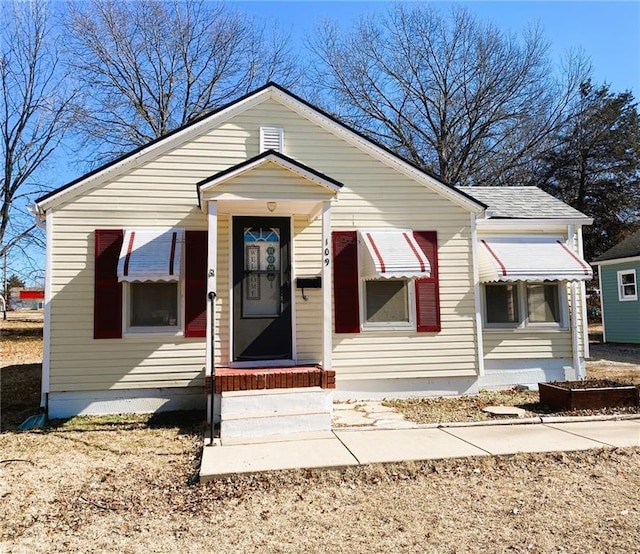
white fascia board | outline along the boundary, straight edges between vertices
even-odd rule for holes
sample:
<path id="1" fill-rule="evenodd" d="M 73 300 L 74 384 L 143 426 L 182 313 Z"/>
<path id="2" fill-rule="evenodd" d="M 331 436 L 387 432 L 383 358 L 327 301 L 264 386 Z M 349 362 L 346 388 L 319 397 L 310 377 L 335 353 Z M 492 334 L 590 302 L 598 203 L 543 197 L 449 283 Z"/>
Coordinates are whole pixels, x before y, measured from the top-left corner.
<path id="1" fill-rule="evenodd" d="M 631 263 L 640 262 L 640 256 L 633 256 L 635 257 L 621 258 L 613 259 L 609 260 L 589 262 L 593 265 L 605 266 L 618 264 Z"/>
<path id="2" fill-rule="evenodd" d="M 518 230 L 554 232 L 561 231 L 564 235 L 568 225 L 575 225 L 578 229 L 583 225 L 590 225 L 594 221 L 590 218 L 582 219 L 557 218 L 551 219 L 529 219 L 520 218 L 516 219 L 477 219 L 476 223 L 479 230 L 483 232 L 492 231 L 511 231 Z"/>
<path id="3" fill-rule="evenodd" d="M 272 88 L 270 87 L 232 104 L 218 112 L 197 122 L 187 126 L 183 129 L 172 134 L 112 164 L 108 164 L 104 169 L 81 180 L 71 187 L 66 188 L 39 203 L 35 203 L 38 210 L 42 212 L 58 206 L 63 202 L 67 202 L 86 191 L 98 186 L 110 179 L 116 178 L 136 166 L 144 163 L 175 148 L 208 130 L 239 114 L 271 97 Z"/>
<path id="4" fill-rule="evenodd" d="M 276 89 L 274 93 L 274 99 L 293 110 L 301 116 L 314 122 L 326 130 L 392 168 L 409 177 L 437 193 L 450 200 L 455 204 L 470 212 L 478 214 L 483 212 L 485 208 L 469 198 L 417 169 L 373 143 L 341 126 L 330 118 L 312 109 L 306 105 Z"/>
<path id="5" fill-rule="evenodd" d="M 205 185 L 200 188 L 201 192 L 204 193 L 217 186 L 238 176 L 251 171 L 269 162 L 274 163 L 283 169 L 289 171 L 298 175 L 305 179 L 323 187 L 333 192 L 339 191 L 340 187 L 324 179 L 293 164 L 291 164 L 274 155 L 269 155 L 252 163 L 226 173 L 219 178 L 214 178 Z"/>

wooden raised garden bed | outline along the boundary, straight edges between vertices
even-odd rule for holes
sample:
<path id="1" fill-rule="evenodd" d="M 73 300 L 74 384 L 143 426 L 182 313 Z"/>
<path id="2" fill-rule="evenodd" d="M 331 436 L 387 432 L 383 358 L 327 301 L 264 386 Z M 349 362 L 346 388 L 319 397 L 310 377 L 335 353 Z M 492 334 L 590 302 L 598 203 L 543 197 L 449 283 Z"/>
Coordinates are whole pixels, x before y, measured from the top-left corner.
<path id="1" fill-rule="evenodd" d="M 628 407 L 639 407 L 639 389 L 634 385 L 629 385 L 609 380 L 593 380 L 539 383 L 540 403 L 556 410 L 565 411 L 587 409 L 617 408 Z"/>

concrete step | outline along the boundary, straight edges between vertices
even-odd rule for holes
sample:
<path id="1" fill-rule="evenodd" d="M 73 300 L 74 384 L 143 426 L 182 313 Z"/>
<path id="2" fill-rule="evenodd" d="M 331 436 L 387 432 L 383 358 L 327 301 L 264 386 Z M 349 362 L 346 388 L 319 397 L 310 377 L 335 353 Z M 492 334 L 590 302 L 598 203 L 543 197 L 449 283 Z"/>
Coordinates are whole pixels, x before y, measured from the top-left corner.
<path id="1" fill-rule="evenodd" d="M 324 412 L 281 412 L 277 414 L 254 413 L 241 416 L 223 417 L 221 422 L 220 435 L 222 440 L 233 438 L 253 438 L 325 431 L 331 431 L 331 414 Z"/>
<path id="2" fill-rule="evenodd" d="M 290 389 L 276 389 L 245 391 L 225 392 L 221 393 L 221 412 L 220 433 L 221 439 L 238 438 L 256 438 L 266 436 L 286 435 L 291 433 L 330 431 L 333 400 L 331 390 L 313 387 Z"/>
<path id="3" fill-rule="evenodd" d="M 222 392 L 221 397 L 221 411 L 224 417 L 236 414 L 247 414 L 259 412 L 266 414 L 275 414 L 285 411 L 331 412 L 332 406 L 332 391 L 318 387 L 302 387 L 304 388 L 254 390 L 248 391 Z"/>

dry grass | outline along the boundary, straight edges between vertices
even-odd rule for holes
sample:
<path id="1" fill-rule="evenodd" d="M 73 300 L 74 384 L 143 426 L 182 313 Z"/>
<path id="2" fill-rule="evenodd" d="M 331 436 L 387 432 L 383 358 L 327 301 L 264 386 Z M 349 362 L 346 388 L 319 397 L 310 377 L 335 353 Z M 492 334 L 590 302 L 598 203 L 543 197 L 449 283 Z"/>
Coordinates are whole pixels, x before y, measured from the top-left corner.
<path id="1" fill-rule="evenodd" d="M 0 435 L 0 451 L 5 462 L 0 464 L 0 496 L 4 505 L 0 518 L 0 551 L 15 552 L 333 552 L 337 553 L 382 552 L 636 552 L 640 539 L 640 449 L 622 449 L 563 454 L 533 455 L 361 467 L 340 471 L 293 471 L 229 478 L 204 485 L 192 484 L 201 441 L 197 425 L 187 419 L 154 427 L 137 421 L 116 423 L 92 430 L 77 430 L 73 425 L 40 433 Z"/>
<path id="2" fill-rule="evenodd" d="M 42 362 L 43 344 L 42 340 L 43 330 L 43 325 L 42 321 L 27 319 L 22 319 L 18 316 L 11 313 L 12 319 L 5 321 L 0 318 L 0 367 L 5 367 L 9 365 L 33 364 Z"/>
<path id="3" fill-rule="evenodd" d="M 530 552 L 535 553 L 640 552 L 640 448 L 557 454 L 531 455 L 359 467 L 340 471 L 292 471 L 228 478 L 204 485 L 195 484 L 201 447 L 202 413 L 172 413 L 153 416 L 70 419 L 38 432 L 16 433 L 12 424 L 0 437 L 0 552 L 30 553 L 71 552 L 274 552 L 346 553 L 393 552 Z M 4 420 L 21 404 L 19 399 L 34 383 L 19 385 L 25 374 L 36 380 L 37 366 L 13 363 L 2 369 L 2 396 Z"/>
<path id="4" fill-rule="evenodd" d="M 385 400 L 383 404 L 403 413 L 408 420 L 418 423 L 433 423 L 479 421 L 494 419 L 491 415 L 482 410 L 489 406 L 516 406 L 525 410 L 525 417 L 533 417 L 549 411 L 538 404 L 538 392 L 515 390 L 504 391 L 482 391 L 477 395 L 461 397 L 415 398 Z"/>

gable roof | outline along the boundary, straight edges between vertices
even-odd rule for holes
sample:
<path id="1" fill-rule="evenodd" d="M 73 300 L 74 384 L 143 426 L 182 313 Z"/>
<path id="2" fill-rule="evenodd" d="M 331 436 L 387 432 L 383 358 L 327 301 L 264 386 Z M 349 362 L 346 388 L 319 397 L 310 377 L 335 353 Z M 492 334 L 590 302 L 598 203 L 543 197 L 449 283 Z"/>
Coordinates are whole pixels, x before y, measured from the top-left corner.
<path id="1" fill-rule="evenodd" d="M 484 187 L 459 187 L 466 193 L 487 205 L 488 216 L 494 219 L 591 219 L 584 214 L 535 186 L 486 186 Z"/>
<path id="2" fill-rule="evenodd" d="M 640 257 L 640 229 L 638 231 L 606 251 L 595 259 L 593 263 L 596 263 L 609 260 L 613 260 L 629 258 Z"/>
<path id="3" fill-rule="evenodd" d="M 158 156 L 195 136 L 268 99 L 275 100 L 337 135 L 386 164 L 395 168 L 471 211 L 481 213 L 486 206 L 483 202 L 469 195 L 463 190 L 450 186 L 431 173 L 402 158 L 385 146 L 376 142 L 358 131 L 349 127 L 334 117 L 275 83 L 270 82 L 256 90 L 228 104 L 138 148 L 37 199 L 36 207 L 42 211 L 120 174 L 137 165 Z"/>
<path id="4" fill-rule="evenodd" d="M 201 206 L 202 192 L 223 182 L 268 163 L 274 163 L 286 170 L 293 172 L 314 183 L 335 192 L 342 188 L 343 184 L 336 180 L 281 153 L 274 150 L 267 150 L 256 156 L 217 173 L 197 183 L 198 202 Z"/>

